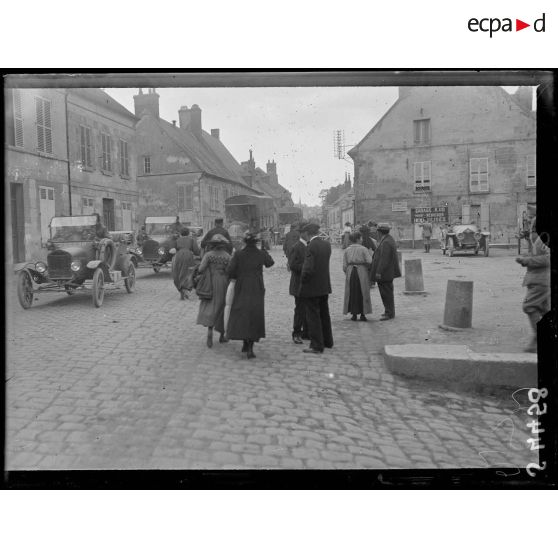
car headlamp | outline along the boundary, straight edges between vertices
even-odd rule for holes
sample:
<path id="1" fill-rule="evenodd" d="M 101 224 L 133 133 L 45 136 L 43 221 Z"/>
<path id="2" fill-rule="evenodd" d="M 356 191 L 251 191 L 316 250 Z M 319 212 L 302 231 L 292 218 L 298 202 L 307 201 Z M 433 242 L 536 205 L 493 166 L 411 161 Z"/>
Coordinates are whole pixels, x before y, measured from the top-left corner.
<path id="1" fill-rule="evenodd" d="M 142 255 L 142 250 L 141 248 L 137 248 L 136 250 L 136 254 L 138 255 Z"/>
<path id="2" fill-rule="evenodd" d="M 35 265 L 36 272 L 43 273 L 46 271 L 47 267 L 47 265 L 43 262 L 37 262 Z"/>
<path id="3" fill-rule="evenodd" d="M 482 234 L 478 232 L 477 231 L 474 235 L 474 237 L 476 240 L 480 240 L 482 236 Z"/>
<path id="4" fill-rule="evenodd" d="M 81 266 L 81 262 L 77 260 L 73 261 L 72 260 L 70 267 L 72 271 L 76 272 L 80 270 Z"/>
<path id="5" fill-rule="evenodd" d="M 457 237 L 459 240 L 463 240 L 465 236 L 463 233 L 459 233 L 458 232 Z"/>
<path id="6" fill-rule="evenodd" d="M 164 255 L 165 253 L 165 248 L 163 247 L 159 247 L 158 250 L 158 254 L 160 255 Z"/>

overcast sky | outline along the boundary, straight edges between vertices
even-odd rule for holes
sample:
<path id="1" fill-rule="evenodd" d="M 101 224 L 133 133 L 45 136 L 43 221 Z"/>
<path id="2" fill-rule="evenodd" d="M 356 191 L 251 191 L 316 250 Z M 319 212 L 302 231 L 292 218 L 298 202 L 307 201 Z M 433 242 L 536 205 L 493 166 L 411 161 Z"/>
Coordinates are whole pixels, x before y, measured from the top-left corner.
<path id="1" fill-rule="evenodd" d="M 349 157 L 344 160 L 334 159 L 333 130 L 344 129 L 346 146 L 351 146 L 360 141 L 397 98 L 397 87 L 326 87 L 298 88 L 159 88 L 160 116 L 168 121 L 177 120 L 180 106 L 198 104 L 202 111 L 202 128 L 208 132 L 213 128 L 220 128 L 220 139 L 238 162 L 247 160 L 251 148 L 257 165 L 265 171 L 267 160 L 275 160 L 280 183 L 292 193 L 293 201 L 313 205 L 321 203 L 318 197 L 320 190 L 342 183 L 347 172 L 353 176 L 353 166 Z M 133 113 L 133 97 L 138 89 L 108 89 L 104 90 Z"/>
<path id="2" fill-rule="evenodd" d="M 265 171 L 267 160 L 275 159 L 280 183 L 292 192 L 293 202 L 314 205 L 320 204 L 319 191 L 343 182 L 346 171 L 353 177 L 353 165 L 349 157 L 342 161 L 334 157 L 333 130 L 344 130 L 347 149 L 359 142 L 396 100 L 397 87 L 319 87 L 253 88 L 159 88 L 161 117 L 168 121 L 177 120 L 180 106 L 198 104 L 202 111 L 202 128 L 208 132 L 213 128 L 219 128 L 221 140 L 238 162 L 247 160 L 251 148 L 257 165 Z M 104 90 L 133 113 L 133 97 L 138 89 L 106 89 Z M 516 88 L 505 87 L 511 93 Z"/>

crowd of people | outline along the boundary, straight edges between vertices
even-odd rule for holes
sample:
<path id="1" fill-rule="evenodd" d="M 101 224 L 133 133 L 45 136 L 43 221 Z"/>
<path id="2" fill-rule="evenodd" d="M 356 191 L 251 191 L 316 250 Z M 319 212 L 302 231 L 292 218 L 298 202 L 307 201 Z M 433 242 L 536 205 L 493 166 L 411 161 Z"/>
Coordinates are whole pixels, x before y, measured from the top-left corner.
<path id="1" fill-rule="evenodd" d="M 173 281 L 183 301 L 205 274 L 211 296 L 200 296 L 197 324 L 207 327 L 207 347 L 213 347 L 213 331 L 219 332 L 219 342 L 225 343 L 231 340 L 241 340 L 243 353 L 250 359 L 255 357 L 254 344 L 265 337 L 265 318 L 263 269 L 274 265 L 274 260 L 269 253 L 270 239 L 261 232 L 245 231 L 243 239 L 243 247 L 234 249 L 230 235 L 224 227 L 222 219 L 217 219 L 214 227 L 204 236 L 199 245 L 187 227 L 181 226 L 173 266 Z M 289 293 L 294 299 L 292 339 L 295 344 L 303 344 L 306 339 L 310 345 L 302 351 L 320 355 L 334 344 L 329 307 L 329 296 L 332 292 L 330 274 L 331 243 L 321 237 L 319 224 L 302 220 L 293 224 L 284 239 L 283 248 L 290 274 Z M 344 250 L 342 267 L 345 274 L 343 314 L 350 314 L 353 321 L 367 321 L 372 309 L 370 290 L 377 285 L 384 309 L 379 321 L 395 319 L 393 280 L 401 276 L 396 244 L 390 233 L 390 224 L 370 222 L 353 228 L 346 222 L 342 245 Z M 537 351 L 537 323 L 550 307 L 550 254 L 547 246 L 536 233 L 536 221 L 532 220 L 530 233 L 531 253 L 515 260 L 527 269 L 523 285 L 527 287 L 527 295 L 523 304 L 534 334 L 526 351 Z M 433 226 L 427 222 L 422 224 L 425 253 L 429 252 Z"/>

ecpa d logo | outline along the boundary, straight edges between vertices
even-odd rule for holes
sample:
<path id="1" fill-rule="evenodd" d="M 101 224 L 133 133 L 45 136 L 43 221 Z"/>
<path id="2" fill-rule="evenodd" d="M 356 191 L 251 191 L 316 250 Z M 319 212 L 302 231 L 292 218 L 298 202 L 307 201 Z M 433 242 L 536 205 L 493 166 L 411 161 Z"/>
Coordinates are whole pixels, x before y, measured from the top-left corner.
<path id="1" fill-rule="evenodd" d="M 515 18 L 515 30 L 513 26 L 512 18 L 480 18 L 482 19 L 472 18 L 468 22 L 468 29 L 472 32 L 488 32 L 491 39 L 495 32 L 507 32 L 520 31 L 532 25 L 519 19 Z M 534 21 L 532 27 L 535 32 L 545 32 L 545 12 L 542 16 Z"/>

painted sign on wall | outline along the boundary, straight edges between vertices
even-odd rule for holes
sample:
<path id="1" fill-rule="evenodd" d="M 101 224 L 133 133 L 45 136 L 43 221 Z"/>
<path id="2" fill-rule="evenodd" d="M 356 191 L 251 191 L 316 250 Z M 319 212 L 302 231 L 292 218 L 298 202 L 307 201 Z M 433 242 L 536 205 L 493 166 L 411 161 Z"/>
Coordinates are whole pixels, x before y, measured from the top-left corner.
<path id="1" fill-rule="evenodd" d="M 442 206 L 440 207 L 423 207 L 411 208 L 411 223 L 422 223 L 428 221 L 432 223 L 447 223 L 449 219 L 448 216 L 448 206 Z"/>

